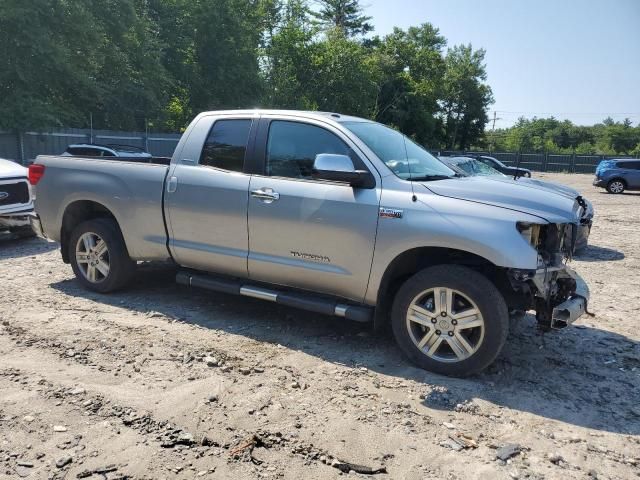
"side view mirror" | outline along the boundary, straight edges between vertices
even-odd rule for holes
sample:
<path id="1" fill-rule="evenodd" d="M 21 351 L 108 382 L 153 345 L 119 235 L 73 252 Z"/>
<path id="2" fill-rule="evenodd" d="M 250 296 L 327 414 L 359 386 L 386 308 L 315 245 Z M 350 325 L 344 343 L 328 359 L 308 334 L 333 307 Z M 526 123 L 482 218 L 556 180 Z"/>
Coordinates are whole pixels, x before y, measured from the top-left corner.
<path id="1" fill-rule="evenodd" d="M 356 170 L 354 165 L 350 157 L 346 155 L 334 154 L 317 154 L 312 169 L 312 176 L 316 179 L 343 182 L 348 184 L 353 187 L 364 188 L 375 188 L 375 180 L 369 171 L 363 170 Z"/>

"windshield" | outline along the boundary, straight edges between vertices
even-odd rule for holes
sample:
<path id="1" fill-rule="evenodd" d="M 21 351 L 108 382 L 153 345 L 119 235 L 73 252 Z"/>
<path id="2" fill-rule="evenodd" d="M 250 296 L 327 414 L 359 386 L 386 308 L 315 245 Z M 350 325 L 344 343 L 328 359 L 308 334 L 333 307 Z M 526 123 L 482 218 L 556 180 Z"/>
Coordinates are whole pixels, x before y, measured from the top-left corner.
<path id="1" fill-rule="evenodd" d="M 471 166 L 474 170 L 474 175 L 491 175 L 504 176 L 503 174 L 494 168 L 486 164 L 476 160 L 468 160 L 472 164 Z"/>
<path id="2" fill-rule="evenodd" d="M 492 157 L 480 157 L 478 160 L 482 162 L 491 166 L 494 166 L 505 167 L 507 166 L 497 159 Z"/>
<path id="3" fill-rule="evenodd" d="M 385 164 L 399 178 L 407 180 L 434 180 L 454 177 L 456 173 L 424 149 L 400 133 L 381 124 L 365 122 L 346 122 L 342 124 L 360 138 Z"/>

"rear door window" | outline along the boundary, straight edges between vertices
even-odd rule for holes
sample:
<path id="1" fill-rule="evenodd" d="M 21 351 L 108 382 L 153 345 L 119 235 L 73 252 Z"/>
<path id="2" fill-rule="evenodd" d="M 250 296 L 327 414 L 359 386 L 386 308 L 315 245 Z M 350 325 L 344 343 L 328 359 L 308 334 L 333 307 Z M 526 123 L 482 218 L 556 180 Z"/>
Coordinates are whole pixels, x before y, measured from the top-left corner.
<path id="1" fill-rule="evenodd" d="M 246 152 L 252 120 L 248 119 L 231 119 L 229 120 L 219 120 L 214 123 L 204 145 L 200 159 L 200 165 L 212 167 L 232 171 L 241 172 L 243 171 Z"/>

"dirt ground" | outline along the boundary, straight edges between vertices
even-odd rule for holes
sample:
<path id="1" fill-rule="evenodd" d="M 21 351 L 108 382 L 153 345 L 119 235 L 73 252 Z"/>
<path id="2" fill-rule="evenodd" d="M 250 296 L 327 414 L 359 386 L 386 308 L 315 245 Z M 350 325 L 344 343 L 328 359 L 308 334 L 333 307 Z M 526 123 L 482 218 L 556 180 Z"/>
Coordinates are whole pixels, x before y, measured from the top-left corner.
<path id="1" fill-rule="evenodd" d="M 613 196 L 591 186 L 591 175 L 542 175 L 577 188 L 595 204 L 596 218 L 588 251 L 572 262 L 591 286 L 593 318 L 585 317 L 563 332 L 540 334 L 531 315 L 514 322 L 503 354 L 484 374 L 467 379 L 449 379 L 414 368 L 403 359 L 391 338 L 372 334 L 367 327 L 249 299 L 188 289 L 174 284 L 171 266 L 144 266 L 130 290 L 112 295 L 91 294 L 78 286 L 68 265 L 62 263 L 55 243 L 0 237 L 0 478 L 172 479 L 177 478 L 316 478 L 497 479 L 640 479 L 640 192 Z"/>

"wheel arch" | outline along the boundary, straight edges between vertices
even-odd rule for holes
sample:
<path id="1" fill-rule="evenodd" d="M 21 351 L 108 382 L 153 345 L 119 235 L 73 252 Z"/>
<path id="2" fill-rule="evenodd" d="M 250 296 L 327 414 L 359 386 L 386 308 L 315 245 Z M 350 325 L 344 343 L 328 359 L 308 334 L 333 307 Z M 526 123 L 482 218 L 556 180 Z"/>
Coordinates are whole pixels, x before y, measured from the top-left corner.
<path id="1" fill-rule="evenodd" d="M 65 263 L 69 263 L 68 242 L 74 229 L 81 223 L 88 220 L 98 218 L 109 218 L 114 220 L 120 230 L 120 225 L 117 219 L 110 209 L 98 202 L 90 200 L 77 200 L 69 204 L 65 209 L 62 219 L 60 235 L 61 249 L 62 258 Z"/>
<path id="2" fill-rule="evenodd" d="M 407 279 L 424 268 L 437 265 L 448 264 L 463 265 L 473 269 L 486 276 L 504 294 L 504 289 L 508 283 L 504 268 L 497 266 L 486 258 L 470 252 L 457 249 L 441 247 L 417 247 L 405 251 L 396 256 L 388 265 L 382 277 L 378 290 L 374 323 L 375 329 L 383 328 L 388 323 L 392 305 L 396 292 Z"/>
<path id="3" fill-rule="evenodd" d="M 625 187 L 626 190 L 628 188 L 628 184 L 626 180 L 623 177 L 619 176 L 614 176 L 607 181 L 607 185 L 608 185 L 612 182 L 616 181 L 620 181 Z"/>

